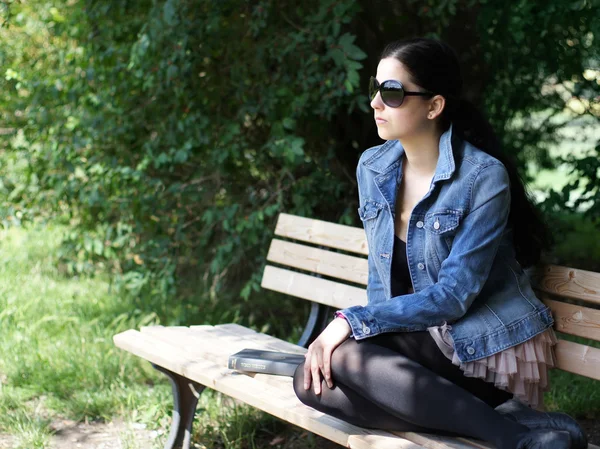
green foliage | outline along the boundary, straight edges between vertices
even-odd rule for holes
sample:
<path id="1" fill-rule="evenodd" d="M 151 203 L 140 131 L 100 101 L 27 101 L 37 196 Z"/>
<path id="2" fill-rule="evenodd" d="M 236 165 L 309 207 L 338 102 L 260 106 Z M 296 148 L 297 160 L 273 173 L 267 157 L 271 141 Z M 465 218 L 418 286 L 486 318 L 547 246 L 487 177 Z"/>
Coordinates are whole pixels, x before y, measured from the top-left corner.
<path id="1" fill-rule="evenodd" d="M 581 117 L 590 119 L 596 127 L 600 118 L 600 109 L 591 107 L 600 90 L 600 73 L 588 70 L 597 67 L 600 50 L 598 45 L 600 10 L 598 3 L 586 1 L 568 2 L 557 0 L 546 1 L 543 6 L 522 0 L 504 3 L 496 9 L 487 4 L 478 16 L 478 25 L 481 31 L 484 61 L 483 79 L 487 81 L 483 101 L 496 129 L 504 131 L 504 147 L 518 158 L 522 166 L 527 161 L 535 161 L 540 167 L 549 167 L 560 161 L 551 160 L 547 152 L 549 145 L 558 143 L 558 130 Z M 566 117 L 562 112 L 566 109 L 572 110 L 573 114 Z M 596 144 L 591 140 L 588 147 L 593 148 Z"/>
<path id="2" fill-rule="evenodd" d="M 5 50 L 7 60 L 19 52 L 17 38 L 28 32 L 50 41 L 51 52 L 30 48 L 6 78 L 12 102 L 22 113 L 11 118 L 23 132 L 9 147 L 26 165 L 6 189 L 12 193 L 11 201 L 29 210 L 42 206 L 64 214 L 75 226 L 65 242 L 64 254 L 70 273 L 87 271 L 100 262 L 122 274 L 120 281 L 134 295 L 147 290 L 163 298 L 172 297 L 176 275 L 189 272 L 203 280 L 207 298 L 221 293 L 222 284 L 246 298 L 258 288 L 258 272 L 276 215 L 283 210 L 308 215 L 350 216 L 348 210 L 332 212 L 351 188 L 347 179 L 340 185 L 341 169 L 332 158 L 331 139 L 326 137 L 329 122 L 341 106 L 348 111 L 367 104 L 363 98 L 354 94 L 365 54 L 354 44 L 355 37 L 342 30 L 358 10 L 352 2 L 311 2 L 281 10 L 273 2 L 251 3 L 236 1 L 202 3 L 170 1 L 111 5 L 98 1 L 54 12 L 34 2 L 24 5 L 10 24 L 14 47 Z M 31 65 L 31 59 L 42 59 L 45 71 Z"/>
<path id="3" fill-rule="evenodd" d="M 0 88 L 0 142 L 0 223 L 6 227 L 40 217 L 57 216 L 70 226 L 63 243 L 61 259 L 66 272 L 73 275 L 107 269 L 113 273 L 116 287 L 125 287 L 132 296 L 150 301 L 160 318 L 167 318 L 175 294 L 194 295 L 205 306 L 248 301 L 221 315 L 222 319 L 251 322 L 251 312 L 277 297 L 259 290 L 260 276 L 277 214 L 286 212 L 356 225 L 355 165 L 361 150 L 378 142 L 362 87 L 375 68 L 384 42 L 416 34 L 440 36 L 456 47 L 464 70 L 466 95 L 483 106 L 510 151 L 523 167 L 532 160 L 542 168 L 554 164 L 547 152 L 563 123 L 555 119 L 567 106 L 597 123 L 598 110 L 593 103 L 598 94 L 597 72 L 587 70 L 597 66 L 599 7 L 588 1 L 570 3 L 554 0 L 541 4 L 520 0 L 502 4 L 483 0 L 357 2 L 346 0 L 291 2 L 228 0 L 217 2 L 162 0 L 126 2 L 32 0 L 27 2 L 10 2 L 10 21 L 1 29 L 0 65 L 3 69 Z M 568 161 L 597 189 L 593 159 Z M 177 321 L 189 321 L 198 311 L 181 306 Z M 564 207 L 564 197 L 552 195 L 547 208 Z M 584 197 L 597 208 L 596 189 Z"/>

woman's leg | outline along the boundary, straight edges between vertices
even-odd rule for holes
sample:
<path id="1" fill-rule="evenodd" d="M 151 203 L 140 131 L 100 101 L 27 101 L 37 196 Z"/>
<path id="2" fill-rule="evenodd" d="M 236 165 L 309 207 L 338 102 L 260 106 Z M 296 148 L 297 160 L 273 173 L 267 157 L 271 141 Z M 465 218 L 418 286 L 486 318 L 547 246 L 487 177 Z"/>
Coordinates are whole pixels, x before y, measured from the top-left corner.
<path id="1" fill-rule="evenodd" d="M 301 402 L 327 414 L 361 427 L 392 431 L 433 432 L 433 430 L 421 427 L 407 422 L 383 410 L 348 387 L 336 380 L 333 389 L 330 389 L 323 379 L 322 383 L 321 394 L 315 394 L 313 389 L 305 390 L 303 385 L 304 377 L 304 362 L 296 370 L 294 377 L 294 390 Z"/>
<path id="2" fill-rule="evenodd" d="M 496 409 L 501 415 L 531 429 L 542 429 L 563 430 L 569 432 L 572 442 L 572 449 L 587 449 L 587 438 L 583 430 L 574 419 L 565 414 L 553 412 L 549 413 L 539 412 L 515 401 L 511 401 L 512 393 L 496 388 L 493 384 L 482 379 L 466 377 L 460 368 L 452 364 L 441 352 L 428 332 L 414 332 L 412 333 L 391 333 L 373 337 L 372 342 L 389 348 L 406 356 L 454 383 L 466 390 Z"/>
<path id="3" fill-rule="evenodd" d="M 374 343 L 378 337 L 360 342 L 349 339 L 334 351 L 332 362 L 332 372 L 334 383 L 348 387 L 344 390 L 347 403 L 357 399 L 349 395 L 348 390 L 356 393 L 358 398 L 374 403 L 377 408 L 399 419 L 402 424 L 410 423 L 418 427 L 462 434 L 492 442 L 499 448 L 528 447 L 518 445 L 519 440 L 524 443 L 524 435 L 528 432 L 528 428 L 504 418 L 491 407 L 467 391 L 406 356 L 387 347 Z M 316 408 L 328 405 L 329 396 L 324 396 L 331 392 L 324 384 L 322 397 Z M 301 398 L 303 389 L 301 376 L 298 370 L 297 384 L 300 388 Z M 375 416 L 370 427 L 379 427 L 376 420 L 381 414 Z M 568 448 L 568 434 L 565 441 L 559 443 Z M 548 447 L 558 448 L 558 440 Z M 564 438 L 564 435 L 553 434 L 552 437 Z M 531 438 L 539 438 L 528 433 L 531 442 Z M 343 415 L 343 408 L 336 407 Z M 390 423 L 389 416 L 386 416 L 386 423 Z M 397 336 L 403 334 L 389 334 Z M 397 342 L 392 346 L 398 346 Z"/>
<path id="4" fill-rule="evenodd" d="M 323 380 L 321 394 L 317 396 L 312 389 L 304 391 L 303 384 L 304 375 L 303 370 L 304 364 L 301 364 L 294 375 L 294 387 L 296 394 L 303 403 L 330 415 L 362 427 L 386 430 L 424 432 L 452 435 L 456 433 L 441 431 L 416 425 L 405 421 L 387 412 L 342 383 L 336 380 L 334 388 L 330 390 Z M 512 394 L 499 390 L 491 384 L 480 379 L 468 378 L 443 355 L 428 332 L 416 332 L 412 333 L 389 333 L 372 338 L 371 342 L 388 348 L 405 355 L 433 371 L 458 384 L 492 406 L 496 406 L 511 398 Z"/>
<path id="5" fill-rule="evenodd" d="M 492 407 L 496 407 L 504 403 L 513 397 L 512 393 L 497 388 L 494 384 L 479 378 L 465 376 L 462 370 L 451 362 L 440 350 L 429 332 L 408 332 L 404 333 L 386 333 L 367 340 L 371 343 L 382 346 L 405 356 L 471 393 Z"/>

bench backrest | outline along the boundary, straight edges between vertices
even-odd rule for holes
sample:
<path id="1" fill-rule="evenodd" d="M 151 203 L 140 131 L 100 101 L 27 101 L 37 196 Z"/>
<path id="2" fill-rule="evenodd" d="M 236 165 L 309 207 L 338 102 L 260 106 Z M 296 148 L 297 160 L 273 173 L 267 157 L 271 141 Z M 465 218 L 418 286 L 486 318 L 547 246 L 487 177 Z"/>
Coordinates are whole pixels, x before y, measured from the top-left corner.
<path id="1" fill-rule="evenodd" d="M 266 265 L 261 285 L 266 288 L 340 309 L 354 305 L 363 305 L 367 303 L 366 287 L 368 274 L 367 261 L 368 250 L 364 229 L 286 214 L 280 214 L 275 231 L 276 236 L 303 243 L 298 243 L 278 238 L 273 238 L 266 260 L 288 268 Z M 555 331 L 600 341 L 600 310 L 586 306 L 596 307 L 600 305 L 600 273 L 547 264 L 537 268 L 530 278 L 539 298 L 551 308 L 555 321 Z M 558 368 L 574 373 L 600 380 L 600 349 L 562 339 L 559 333 L 559 343 L 556 349 Z"/>

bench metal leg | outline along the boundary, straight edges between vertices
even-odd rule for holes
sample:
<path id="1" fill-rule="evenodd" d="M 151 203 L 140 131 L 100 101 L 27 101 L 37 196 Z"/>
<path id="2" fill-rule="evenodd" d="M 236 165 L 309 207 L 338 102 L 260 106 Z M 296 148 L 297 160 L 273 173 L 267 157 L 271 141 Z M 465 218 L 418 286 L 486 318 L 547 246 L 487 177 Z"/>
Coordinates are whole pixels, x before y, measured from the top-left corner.
<path id="1" fill-rule="evenodd" d="M 164 449 L 190 449 L 191 437 L 193 421 L 199 396 L 206 387 L 182 376 L 152 363 L 153 367 L 167 376 L 171 382 L 174 400 L 174 405 L 171 429 L 167 442 L 165 444 Z"/>
<path id="2" fill-rule="evenodd" d="M 311 311 L 304 329 L 303 334 L 297 344 L 298 345 L 307 348 L 312 342 L 323 330 L 333 318 L 334 308 L 313 302 L 311 304 Z"/>

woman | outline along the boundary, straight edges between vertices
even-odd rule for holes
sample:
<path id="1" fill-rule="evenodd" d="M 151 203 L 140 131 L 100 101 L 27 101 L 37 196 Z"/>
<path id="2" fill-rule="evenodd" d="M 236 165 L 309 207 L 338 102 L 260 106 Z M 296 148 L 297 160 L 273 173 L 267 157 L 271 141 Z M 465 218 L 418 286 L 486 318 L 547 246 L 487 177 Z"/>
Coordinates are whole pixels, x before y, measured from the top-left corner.
<path id="1" fill-rule="evenodd" d="M 387 142 L 363 152 L 358 165 L 359 214 L 364 226 L 369 247 L 368 304 L 338 311 L 334 320 L 309 347 L 305 362 L 297 369 L 294 380 L 295 393 L 306 404 L 360 426 L 399 431 L 421 431 L 464 435 L 488 441 L 500 448 L 587 448 L 586 437 L 574 420 L 563 414 L 539 412 L 522 404 L 540 407 L 547 381 L 546 370 L 554 364 L 553 346 L 556 342 L 550 310 L 536 298 L 522 267 L 536 263 L 549 240 L 547 230 L 529 201 L 515 167 L 502 156 L 490 126 L 461 95 L 462 82 L 458 61 L 452 49 L 437 40 L 421 38 L 395 42 L 385 48 L 369 91 L 379 136 Z"/>

